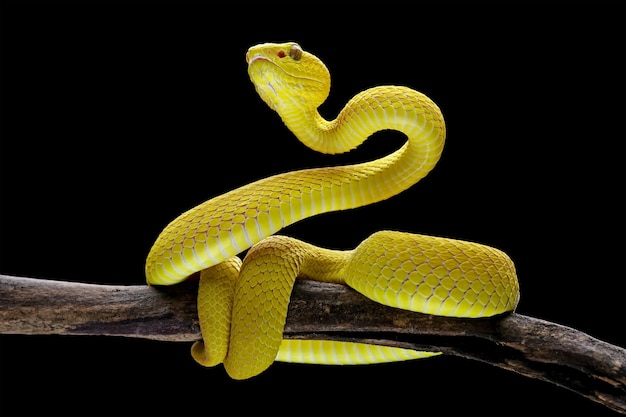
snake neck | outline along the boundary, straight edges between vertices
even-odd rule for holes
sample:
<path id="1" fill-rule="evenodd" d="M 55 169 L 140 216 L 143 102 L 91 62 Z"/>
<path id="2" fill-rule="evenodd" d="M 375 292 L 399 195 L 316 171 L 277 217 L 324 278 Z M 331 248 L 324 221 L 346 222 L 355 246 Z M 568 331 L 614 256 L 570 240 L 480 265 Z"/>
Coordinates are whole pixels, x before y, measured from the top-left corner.
<path id="1" fill-rule="evenodd" d="M 317 109 L 294 98 L 284 102 L 276 110 L 286 125 L 306 146 L 321 153 L 334 154 L 347 152 L 357 147 L 375 132 L 388 129 L 400 131 L 410 139 L 423 141 L 431 130 L 435 130 L 431 138 L 434 142 L 441 141 L 442 146 L 445 137 L 445 125 L 439 108 L 426 96 L 410 88 L 399 86 L 379 86 L 364 91 L 354 96 L 342 109 L 336 119 L 330 121 L 321 116 Z M 441 150 L 441 146 L 432 146 L 436 143 L 423 143 L 437 152 Z"/>
<path id="2" fill-rule="evenodd" d="M 320 115 L 317 109 L 299 101 L 295 98 L 285 102 L 276 109 L 287 127 L 308 147 L 321 153 L 334 154 L 347 152 L 357 147 L 375 133 L 384 130 L 395 130 L 405 134 L 408 140 L 406 144 L 392 154 L 372 162 L 345 167 L 358 177 L 367 177 L 371 187 L 375 187 L 378 191 L 370 202 L 383 200 L 408 188 L 420 180 L 435 166 L 441 155 L 445 139 L 445 124 L 440 110 L 436 104 L 426 96 L 410 88 L 399 86 L 380 86 L 363 91 L 352 98 L 340 112 L 335 120 L 327 120 Z"/>

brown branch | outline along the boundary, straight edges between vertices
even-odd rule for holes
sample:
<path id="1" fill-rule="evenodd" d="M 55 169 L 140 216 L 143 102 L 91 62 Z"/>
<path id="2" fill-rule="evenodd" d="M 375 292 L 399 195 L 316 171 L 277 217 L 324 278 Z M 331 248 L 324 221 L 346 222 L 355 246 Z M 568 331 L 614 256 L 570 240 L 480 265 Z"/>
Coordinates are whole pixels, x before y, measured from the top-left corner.
<path id="1" fill-rule="evenodd" d="M 387 307 L 369 300 L 348 287 L 300 280 L 294 288 L 285 329 L 285 338 L 327 339 L 357 341 L 425 350 L 434 350 L 486 363 L 533 378 L 541 379 L 573 391 L 618 412 L 626 414 L 626 349 L 601 341 L 574 329 L 518 314 L 512 314 L 490 319 L 457 319 L 424 315 Z M 193 280 L 173 287 L 115 286 L 44 280 L 0 275 L 0 334 L 109 335 L 185 342 L 198 341 L 200 334 L 195 303 L 198 282 Z"/>

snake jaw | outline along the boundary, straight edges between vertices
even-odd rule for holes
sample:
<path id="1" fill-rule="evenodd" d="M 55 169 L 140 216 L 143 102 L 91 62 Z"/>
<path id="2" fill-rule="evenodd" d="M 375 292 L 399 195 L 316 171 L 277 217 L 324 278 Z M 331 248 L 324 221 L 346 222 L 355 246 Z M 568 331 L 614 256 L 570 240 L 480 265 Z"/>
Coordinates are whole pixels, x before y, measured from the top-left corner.
<path id="1" fill-rule="evenodd" d="M 281 102 L 281 98 L 272 81 L 275 77 L 271 74 L 273 73 L 263 68 L 264 64 L 273 66 L 272 61 L 261 55 L 257 54 L 250 59 L 248 67 L 249 76 L 253 83 L 257 93 L 264 102 L 273 110 L 279 112 L 279 107 Z M 254 62 L 258 64 L 253 67 Z M 259 69 L 259 64 L 262 66 Z"/>
<path id="2" fill-rule="evenodd" d="M 247 53 L 246 54 L 246 62 L 248 65 L 248 66 L 252 65 L 255 61 L 262 60 L 268 61 L 270 60 L 260 54 L 259 53 L 255 54 L 250 58 L 250 52 L 249 52 Z"/>
<path id="3" fill-rule="evenodd" d="M 246 60 L 248 64 L 248 74 L 255 87 L 257 93 L 266 104 L 273 110 L 281 114 L 281 110 L 284 106 L 286 102 L 290 102 L 293 96 L 298 96 L 293 92 L 297 90 L 299 75 L 292 73 L 291 68 L 284 66 L 279 60 L 273 59 L 273 54 L 269 51 L 262 50 L 258 52 L 248 51 L 246 54 Z"/>

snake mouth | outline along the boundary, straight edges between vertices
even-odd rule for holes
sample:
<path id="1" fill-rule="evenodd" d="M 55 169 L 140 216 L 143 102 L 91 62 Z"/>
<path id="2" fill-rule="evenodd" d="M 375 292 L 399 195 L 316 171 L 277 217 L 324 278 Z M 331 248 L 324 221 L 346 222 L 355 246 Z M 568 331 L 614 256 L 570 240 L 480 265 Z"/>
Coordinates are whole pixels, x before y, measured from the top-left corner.
<path id="1" fill-rule="evenodd" d="M 292 75 L 279 65 L 264 55 L 258 53 L 250 57 L 249 54 L 246 54 L 246 61 L 248 64 L 248 70 L 256 63 L 266 63 L 278 69 L 287 75 L 292 77 Z"/>
<path id="2" fill-rule="evenodd" d="M 315 82 L 322 83 L 322 81 L 314 78 L 308 77 L 301 75 L 294 74 L 272 60 L 261 54 L 257 53 L 250 57 L 250 53 L 246 53 L 246 61 L 248 65 L 248 70 L 256 62 L 265 62 L 272 65 L 281 71 L 286 75 L 298 79 L 307 80 Z"/>
<path id="3" fill-rule="evenodd" d="M 300 78 L 293 74 L 272 60 L 265 56 L 258 53 L 249 58 L 249 54 L 246 54 L 246 61 L 248 64 L 248 69 L 250 72 L 250 69 L 254 63 L 266 63 L 274 68 L 278 69 L 288 77 Z M 260 72 L 265 74 L 265 71 Z M 273 91 L 275 89 L 272 87 Z"/>
<path id="4" fill-rule="evenodd" d="M 259 62 L 259 63 L 264 62 L 273 66 L 281 71 L 286 75 L 291 77 L 295 77 L 295 75 L 291 73 L 271 59 L 261 54 L 257 53 L 251 57 L 246 53 L 246 61 L 249 69 L 254 63 Z"/>
<path id="5" fill-rule="evenodd" d="M 248 53 L 246 55 L 246 62 L 248 65 L 248 66 L 252 65 L 255 61 L 263 60 L 267 61 L 271 61 L 268 59 L 260 54 L 256 54 L 251 57 L 250 57 Z"/>

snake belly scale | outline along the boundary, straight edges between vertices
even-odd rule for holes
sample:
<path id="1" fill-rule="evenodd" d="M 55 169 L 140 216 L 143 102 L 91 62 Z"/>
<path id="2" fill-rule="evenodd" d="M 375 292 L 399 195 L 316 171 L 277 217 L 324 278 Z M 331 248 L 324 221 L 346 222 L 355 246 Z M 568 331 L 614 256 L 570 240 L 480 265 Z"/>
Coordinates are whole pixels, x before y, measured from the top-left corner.
<path id="1" fill-rule="evenodd" d="M 519 290 L 513 262 L 503 251 L 472 242 L 393 231 L 377 231 L 352 250 L 339 251 L 322 248 L 276 233 L 290 224 L 321 213 L 358 207 L 384 200 L 409 188 L 430 172 L 441 156 L 445 138 L 445 122 L 437 105 L 424 94 L 404 86 L 382 86 L 370 88 L 355 95 L 331 122 L 322 118 L 317 109 L 326 99 L 330 90 L 330 75 L 323 62 L 293 42 L 280 44 L 261 44 L 250 48 L 246 55 L 249 76 L 262 100 L 279 114 L 286 126 L 306 145 L 316 151 L 332 154 L 346 152 L 358 146 L 375 132 L 391 129 L 404 133 L 408 141 L 395 152 L 376 160 L 359 164 L 292 171 L 262 179 L 213 198 L 185 212 L 165 227 L 149 252 L 146 263 L 147 282 L 151 285 L 174 285 L 201 270 L 198 298 L 198 311 L 203 340 L 192 345 L 192 354 L 195 360 L 208 367 L 222 363 L 231 378 L 246 379 L 261 373 L 276 360 L 309 363 L 343 364 L 384 362 L 426 357 L 437 353 L 345 342 L 282 340 L 290 294 L 296 278 L 312 279 L 346 284 L 374 300 L 390 306 L 430 314 L 464 317 L 486 317 L 514 310 L 519 299 Z M 249 249 L 242 262 L 236 255 Z"/>

